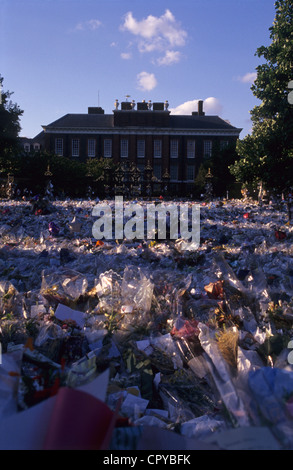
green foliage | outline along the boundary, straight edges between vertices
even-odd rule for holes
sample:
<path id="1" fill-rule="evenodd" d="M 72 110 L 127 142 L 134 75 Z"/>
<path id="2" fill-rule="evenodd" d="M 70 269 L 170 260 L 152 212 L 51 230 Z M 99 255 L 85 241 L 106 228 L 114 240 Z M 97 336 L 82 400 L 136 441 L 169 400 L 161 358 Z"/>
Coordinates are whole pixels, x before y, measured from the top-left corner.
<path id="1" fill-rule="evenodd" d="M 197 175 L 195 179 L 195 187 L 194 189 L 195 197 L 199 198 L 204 192 L 205 190 L 206 179 L 205 177 L 208 171 L 208 167 L 206 162 L 202 163 L 201 162 Z"/>
<path id="2" fill-rule="evenodd" d="M 262 176 L 263 166 L 262 164 L 265 158 L 262 154 L 262 149 L 260 148 L 259 141 L 252 136 L 248 134 L 244 139 L 237 142 L 236 148 L 236 152 L 242 157 L 229 167 L 232 174 L 235 177 L 236 181 L 246 184 L 250 183 L 251 184 L 256 183 Z M 256 155 L 260 156 L 256 159 Z"/>
<path id="3" fill-rule="evenodd" d="M 234 175 L 230 173 L 229 167 L 237 160 L 238 156 L 235 149 L 235 145 L 231 144 L 226 147 L 221 149 L 217 145 L 213 150 L 210 164 L 211 172 L 213 175 L 213 185 L 214 195 L 217 197 L 225 197 L 227 190 L 231 190 L 230 189 L 236 181 Z"/>
<path id="4" fill-rule="evenodd" d="M 108 166 L 112 168 L 113 168 L 114 164 L 112 161 L 106 158 L 94 159 L 96 158 L 91 158 L 86 161 L 86 169 L 87 175 L 91 176 L 94 180 L 95 180 L 99 179 L 102 175 L 104 171 L 104 169 Z"/>
<path id="5" fill-rule="evenodd" d="M 1 94 L 0 107 L 0 158 L 4 157 L 12 150 L 16 148 L 18 141 L 18 136 L 21 128 L 20 125 L 20 117 L 24 112 L 19 108 L 17 104 L 12 102 L 10 98 L 13 93 L 8 91 L 4 92 L 2 86 L 3 88 L 3 78 L 0 74 L 0 90 Z"/>
<path id="6" fill-rule="evenodd" d="M 256 68 L 257 77 L 251 89 L 255 97 L 262 102 L 251 110 L 251 117 L 253 125 L 251 134 L 238 143 L 237 149 L 240 159 L 230 168 L 237 181 L 244 183 L 251 183 L 262 180 L 266 187 L 282 190 L 293 184 L 292 158 L 293 142 L 293 107 L 288 102 L 288 83 L 293 77 L 292 65 L 293 49 L 293 7 L 292 0 L 280 0 L 275 2 L 276 14 L 273 25 L 269 28 L 271 43 L 268 47 L 262 46 L 257 49 L 256 55 L 266 61 Z"/>
<path id="7" fill-rule="evenodd" d="M 56 193 L 64 193 L 69 196 L 76 197 L 85 196 L 86 192 L 88 186 L 93 183 L 97 185 L 97 181 L 103 173 L 105 166 L 109 164 L 105 159 L 90 159 L 86 162 L 82 161 L 78 161 L 54 155 L 47 152 L 42 152 L 24 153 L 19 144 L 18 136 L 21 129 L 20 124 L 20 118 L 23 113 L 18 106 L 9 99 L 13 93 L 8 91 L 4 92 L 2 88 L 3 81 L 3 77 L 0 76 L 0 89 L 1 93 L 0 108 L 0 177 L 4 178 L 11 173 L 15 178 L 21 188 L 26 187 L 36 193 L 41 193 L 45 188 L 48 178 L 45 174 L 48 168 L 52 174 L 50 178 Z"/>
<path id="8" fill-rule="evenodd" d="M 206 178 L 209 167 L 213 176 L 212 182 L 214 197 L 225 197 L 227 193 L 236 181 L 235 175 L 230 172 L 230 166 L 238 159 L 238 155 L 235 149 L 235 145 L 231 144 L 226 147 L 221 149 L 219 146 L 215 145 L 213 149 L 211 157 L 204 160 L 200 166 L 195 181 L 195 191 L 196 197 L 205 192 Z"/>
<path id="9" fill-rule="evenodd" d="M 35 193 L 42 193 L 48 181 L 47 170 L 51 172 L 50 180 L 54 187 L 54 193 L 61 195 L 63 192 L 66 196 L 75 197 L 85 197 L 89 184 L 99 190 L 98 180 L 103 173 L 105 167 L 109 162 L 105 159 L 90 159 L 86 161 L 79 161 L 51 154 L 45 151 L 29 153 L 25 153 L 18 149 L 18 151 L 6 151 L 0 158 L 0 177 L 5 177 L 12 173 L 19 186 L 24 190 L 24 186 Z"/>

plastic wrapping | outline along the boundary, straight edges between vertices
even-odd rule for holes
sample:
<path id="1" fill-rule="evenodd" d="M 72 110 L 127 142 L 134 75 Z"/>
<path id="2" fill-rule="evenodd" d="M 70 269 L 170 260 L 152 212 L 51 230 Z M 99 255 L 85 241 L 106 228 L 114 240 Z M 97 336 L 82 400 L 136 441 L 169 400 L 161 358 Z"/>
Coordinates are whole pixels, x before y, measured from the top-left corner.
<path id="1" fill-rule="evenodd" d="M 122 300 L 124 305 L 131 305 L 140 312 L 147 313 L 150 311 L 152 301 L 153 289 L 153 284 L 143 273 L 140 268 L 127 266 L 124 271 L 121 288 L 121 292 Z"/>
<path id="2" fill-rule="evenodd" d="M 278 439 L 284 444 L 286 448 L 293 449 L 293 422 L 292 417 L 286 405 L 288 401 L 293 395 L 293 372 L 276 368 L 264 367 L 254 371 L 250 372 L 248 381 L 252 395 L 256 401 L 258 410 L 261 416 L 265 421 L 270 423 L 272 430 Z"/>
<path id="3" fill-rule="evenodd" d="M 17 315 L 21 315 L 22 313 L 23 302 L 23 298 L 15 287 L 12 282 L 6 281 L 2 281 L 0 284 L 0 310 L 2 314 L 10 314 L 12 313 Z"/>
<path id="4" fill-rule="evenodd" d="M 37 215 L 26 201 L 1 201 L 0 292 L 0 338 L 3 354 L 0 412 L 15 415 L 17 406 L 25 412 L 54 396 L 62 384 L 73 389 L 91 383 L 99 373 L 109 370 L 109 379 L 106 401 L 113 412 L 121 397 L 123 405 L 120 411 L 128 427 L 116 429 L 116 435 L 151 426 L 170 431 L 184 439 L 203 439 L 222 434 L 215 442 L 225 447 L 241 445 L 241 433 L 232 443 L 230 431 L 247 430 L 253 437 L 256 429 L 262 430 L 268 424 L 283 447 L 291 447 L 292 403 L 291 378 L 280 392 L 275 383 L 284 383 L 285 375 L 253 375 L 269 364 L 272 372 L 277 369 L 291 371 L 289 343 L 292 339 L 293 303 L 292 227 L 284 224 L 286 218 L 283 210 L 246 201 L 217 201 L 201 206 L 201 244 L 196 252 L 182 250 L 182 240 L 110 240 L 103 242 L 92 239 L 92 206 L 100 201 L 55 200 L 46 215 L 45 205 Z M 9 354 L 19 350 L 16 363 L 7 360 Z M 60 231 L 49 230 L 49 222 L 54 222 Z M 275 448 L 275 441 L 271 440 L 267 444 Z M 128 419 L 136 426 L 129 428 Z M 256 445 L 264 445 L 261 438 Z M 251 440 L 242 444 L 251 446 Z"/>
<path id="5" fill-rule="evenodd" d="M 71 365 L 70 369 L 67 373 L 65 384 L 69 387 L 77 387 L 86 383 L 92 380 L 96 377 L 97 370 L 96 365 L 96 355 L 92 352 Z"/>
<path id="6" fill-rule="evenodd" d="M 212 336 L 207 326 L 200 324 L 200 332 L 199 336 L 200 342 L 208 357 L 207 363 L 216 386 L 231 417 L 232 423 L 236 426 L 248 426 L 250 423 L 247 411 L 233 384 L 232 378 L 227 367 L 227 365 L 220 352 L 216 342 Z"/>
<path id="7" fill-rule="evenodd" d="M 16 347 L 12 345 L 12 346 L 7 353 L 1 355 L 0 374 L 0 394 L 1 398 L 0 403 L 0 415 L 1 419 L 6 417 L 17 412 L 17 398 L 19 383 L 19 379 L 21 371 L 21 367 L 23 354 L 23 349 L 24 349 L 22 345 Z"/>
<path id="8" fill-rule="evenodd" d="M 34 345 L 41 353 L 43 352 L 47 357 L 54 361 L 59 361 L 62 344 L 64 339 L 67 335 L 66 330 L 63 330 L 59 325 L 49 322 L 41 326 L 39 329 L 37 336 L 35 340 Z"/>
<path id="9" fill-rule="evenodd" d="M 71 301 L 76 301 L 87 291 L 88 283 L 87 278 L 80 273 L 68 269 L 64 270 L 60 270 L 59 273 L 43 271 L 42 276 L 42 282 L 40 291 L 44 298 L 55 305 L 58 303 L 62 303 L 67 304 Z"/>

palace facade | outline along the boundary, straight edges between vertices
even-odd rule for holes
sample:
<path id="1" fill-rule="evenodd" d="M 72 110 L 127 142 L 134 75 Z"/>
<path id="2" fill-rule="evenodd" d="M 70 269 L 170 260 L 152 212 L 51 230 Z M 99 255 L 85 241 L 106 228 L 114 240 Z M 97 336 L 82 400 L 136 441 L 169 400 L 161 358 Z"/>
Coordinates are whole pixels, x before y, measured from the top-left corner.
<path id="1" fill-rule="evenodd" d="M 101 107 L 89 107 L 87 113 L 81 114 L 66 114 L 59 119 L 43 127 L 43 148 L 48 151 L 68 158 L 84 160 L 91 158 L 100 158 L 111 159 L 115 164 L 127 162 L 136 166 L 142 175 L 147 166 L 152 168 L 153 177 L 155 181 L 159 182 L 167 176 L 173 193 L 186 194 L 191 192 L 198 169 L 203 160 L 211 156 L 213 149 L 231 145 L 235 146 L 241 130 L 233 126 L 228 122 L 215 115 L 206 115 L 203 109 L 203 101 L 198 101 L 198 108 L 189 115 L 174 115 L 170 113 L 168 101 L 162 102 L 143 102 L 125 101 L 120 104 L 116 99 L 112 114 L 106 114 Z"/>

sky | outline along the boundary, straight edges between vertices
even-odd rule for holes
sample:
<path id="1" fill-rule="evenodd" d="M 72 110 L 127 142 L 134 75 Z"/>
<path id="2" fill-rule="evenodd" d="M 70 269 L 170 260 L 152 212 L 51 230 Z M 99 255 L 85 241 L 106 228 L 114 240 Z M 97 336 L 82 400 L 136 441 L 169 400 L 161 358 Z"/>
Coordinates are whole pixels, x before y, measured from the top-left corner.
<path id="1" fill-rule="evenodd" d="M 231 123 L 235 127 L 243 129 L 240 135 L 241 139 L 251 132 L 250 110 L 256 105 L 260 104 L 251 91 L 251 86 L 256 76 L 256 67 L 264 61 L 255 55 L 257 47 L 270 45 L 269 29 L 273 23 L 275 15 L 274 0 L 0 0 L 0 75 L 4 78 L 3 90 L 13 92 L 11 99 L 24 111 L 21 121 L 21 136 L 32 138 L 42 131 L 42 125 L 46 125 L 69 113 L 87 113 L 88 107 L 101 106 L 108 115 L 112 113 L 115 101 L 142 101 L 163 102 L 168 99 L 170 114 L 190 114 L 197 109 L 197 100 L 204 100 L 204 110 L 207 115 L 217 115 Z"/>

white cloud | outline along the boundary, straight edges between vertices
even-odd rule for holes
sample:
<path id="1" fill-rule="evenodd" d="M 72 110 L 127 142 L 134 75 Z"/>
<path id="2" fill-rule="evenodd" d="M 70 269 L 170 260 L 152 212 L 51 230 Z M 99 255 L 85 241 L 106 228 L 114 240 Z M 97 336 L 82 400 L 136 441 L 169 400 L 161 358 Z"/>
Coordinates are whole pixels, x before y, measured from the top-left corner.
<path id="1" fill-rule="evenodd" d="M 238 77 L 238 80 L 244 83 L 253 83 L 257 77 L 257 73 L 255 72 L 250 72 L 252 73 L 247 73 L 243 76 Z"/>
<path id="2" fill-rule="evenodd" d="M 100 20 L 94 19 L 92 19 L 85 22 L 78 23 L 75 28 L 75 30 L 79 31 L 91 29 L 89 30 L 95 30 L 99 28 L 102 24 Z"/>
<path id="3" fill-rule="evenodd" d="M 130 60 L 132 57 L 132 53 L 128 52 L 130 53 L 124 52 L 126 53 L 122 53 L 121 52 L 120 57 L 125 60 Z"/>
<path id="4" fill-rule="evenodd" d="M 218 98 L 212 97 L 208 97 L 208 98 L 204 100 L 203 108 L 206 113 L 211 115 L 212 114 L 221 115 L 222 111 L 223 111 L 223 107 L 221 103 Z"/>
<path id="5" fill-rule="evenodd" d="M 185 102 L 178 106 L 174 108 L 170 108 L 171 114 L 181 115 L 185 115 L 192 114 L 192 112 L 197 111 L 198 107 L 198 100 L 191 100 Z M 220 115 L 223 109 L 222 105 L 218 99 L 214 97 L 210 97 L 205 99 L 203 105 L 203 110 L 206 114 L 213 115 Z"/>
<path id="6" fill-rule="evenodd" d="M 150 73 L 143 71 L 137 75 L 138 87 L 140 89 L 144 91 L 150 91 L 156 87 L 157 85 L 157 81 L 155 75 L 152 73 Z"/>
<path id="7" fill-rule="evenodd" d="M 87 24 L 89 28 L 93 30 L 97 29 L 102 25 L 101 21 L 94 19 L 93 19 L 89 21 L 88 20 Z"/>
<path id="8" fill-rule="evenodd" d="M 160 59 L 164 63 L 169 61 L 169 64 L 179 61 L 179 53 L 174 51 L 170 51 L 170 48 L 185 46 L 187 34 L 180 24 L 175 18 L 171 11 L 167 9 L 164 14 L 158 17 L 151 15 L 141 20 L 134 19 L 132 12 L 128 12 L 124 17 L 124 21 L 120 28 L 122 31 L 126 31 L 137 37 L 137 45 L 139 52 L 144 53 L 157 51 L 166 53 L 164 57 Z M 174 57 L 170 57 L 172 53 Z"/>
<path id="9" fill-rule="evenodd" d="M 157 64 L 160 65 L 171 65 L 180 61 L 181 55 L 182 54 L 178 51 L 167 50 L 164 56 L 160 58 L 157 59 Z"/>

